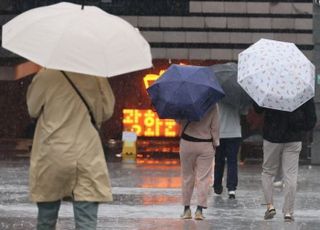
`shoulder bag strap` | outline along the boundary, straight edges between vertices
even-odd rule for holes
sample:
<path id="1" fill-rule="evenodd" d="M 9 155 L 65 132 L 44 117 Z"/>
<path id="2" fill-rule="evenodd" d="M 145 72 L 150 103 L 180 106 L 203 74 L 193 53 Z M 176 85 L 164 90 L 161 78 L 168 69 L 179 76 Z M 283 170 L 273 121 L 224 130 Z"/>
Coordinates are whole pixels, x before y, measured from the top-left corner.
<path id="1" fill-rule="evenodd" d="M 188 121 L 184 127 L 182 133 L 183 135 L 186 129 L 190 123 L 190 121 Z"/>
<path id="2" fill-rule="evenodd" d="M 72 81 L 64 71 L 61 71 L 66 79 L 67 79 L 70 84 L 74 89 L 79 96 L 81 100 L 82 100 L 88 111 L 91 119 L 91 121 L 93 125 L 96 129 L 98 129 L 96 121 L 94 118 L 93 114 L 88 104 L 78 89 Z"/>

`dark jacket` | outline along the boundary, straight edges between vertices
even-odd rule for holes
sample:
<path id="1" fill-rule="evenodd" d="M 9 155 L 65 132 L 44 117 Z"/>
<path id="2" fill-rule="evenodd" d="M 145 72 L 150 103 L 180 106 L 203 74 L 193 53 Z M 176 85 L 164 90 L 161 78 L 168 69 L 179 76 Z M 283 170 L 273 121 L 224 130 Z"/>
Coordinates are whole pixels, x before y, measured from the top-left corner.
<path id="1" fill-rule="evenodd" d="M 287 112 L 283 111 L 264 108 L 260 107 L 254 103 L 254 108 L 257 113 L 264 113 L 263 138 L 269 142 L 278 143 L 284 143 L 291 142 L 302 141 L 302 132 L 312 130 L 316 123 L 317 117 L 316 119 L 315 107 L 313 99 L 311 99 L 305 103 L 301 106 L 292 112 Z"/>

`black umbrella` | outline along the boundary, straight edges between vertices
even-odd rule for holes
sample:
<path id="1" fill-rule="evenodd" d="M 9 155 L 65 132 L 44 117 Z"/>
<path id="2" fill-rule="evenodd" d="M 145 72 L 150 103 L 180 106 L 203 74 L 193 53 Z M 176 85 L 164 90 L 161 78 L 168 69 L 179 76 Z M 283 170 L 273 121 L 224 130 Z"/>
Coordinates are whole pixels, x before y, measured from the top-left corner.
<path id="1" fill-rule="evenodd" d="M 211 67 L 213 70 L 215 74 L 215 76 L 223 89 L 225 93 L 225 97 L 220 102 L 225 103 L 233 106 L 239 109 L 244 109 L 251 105 L 251 99 L 249 96 L 238 83 L 237 80 L 237 63 L 229 63 L 212 65 Z"/>

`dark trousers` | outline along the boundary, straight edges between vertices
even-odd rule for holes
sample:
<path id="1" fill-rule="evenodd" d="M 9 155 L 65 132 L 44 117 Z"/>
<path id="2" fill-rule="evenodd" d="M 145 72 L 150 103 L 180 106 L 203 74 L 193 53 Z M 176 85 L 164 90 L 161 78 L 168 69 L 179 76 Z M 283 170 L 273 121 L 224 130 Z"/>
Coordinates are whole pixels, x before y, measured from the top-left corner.
<path id="1" fill-rule="evenodd" d="M 75 221 L 75 230 L 95 230 L 96 228 L 97 222 L 98 202 L 73 201 L 73 205 Z M 61 205 L 61 201 L 57 201 L 53 202 L 43 202 L 37 203 L 38 209 L 37 230 L 55 230 L 58 217 L 58 213 Z"/>
<path id="2" fill-rule="evenodd" d="M 238 174 L 237 159 L 237 155 L 241 142 L 241 138 L 222 138 L 224 139 L 220 139 L 220 145 L 217 147 L 215 156 L 214 177 L 214 183 L 213 187 L 217 189 L 223 188 L 222 187 L 222 180 L 224 172 L 225 164 L 225 159 L 227 159 L 227 182 L 226 186 L 228 189 L 228 191 L 235 191 L 237 187 L 238 183 Z"/>

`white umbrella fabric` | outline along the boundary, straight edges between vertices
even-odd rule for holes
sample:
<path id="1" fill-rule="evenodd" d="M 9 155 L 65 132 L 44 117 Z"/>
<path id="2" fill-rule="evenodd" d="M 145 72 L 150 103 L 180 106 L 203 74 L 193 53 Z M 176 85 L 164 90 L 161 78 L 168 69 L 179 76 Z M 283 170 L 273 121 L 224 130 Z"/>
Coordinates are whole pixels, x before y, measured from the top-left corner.
<path id="1" fill-rule="evenodd" d="M 32 9 L 21 14 L 14 18 L 3 26 L 2 37 L 2 46 L 7 49 L 44 67 L 48 68 L 68 71 L 105 77 L 109 77 L 152 67 L 152 58 L 149 45 L 137 29 L 127 22 L 119 17 L 109 14 L 102 10 L 94 6 L 85 6 L 82 10 L 81 5 L 63 2 L 56 4 Z"/>
<path id="2" fill-rule="evenodd" d="M 239 54 L 238 63 L 238 82 L 254 101 L 260 106 L 268 108 L 291 112 L 314 96 L 315 92 L 315 67 L 293 43 L 284 42 L 266 39 L 261 39 Z"/>

